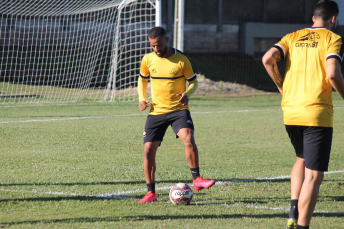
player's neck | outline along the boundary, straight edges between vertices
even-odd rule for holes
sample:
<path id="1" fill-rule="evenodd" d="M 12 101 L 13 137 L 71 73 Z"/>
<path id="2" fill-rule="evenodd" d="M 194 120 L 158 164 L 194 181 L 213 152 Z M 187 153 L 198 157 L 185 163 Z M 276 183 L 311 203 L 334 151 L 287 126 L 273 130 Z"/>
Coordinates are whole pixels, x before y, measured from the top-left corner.
<path id="1" fill-rule="evenodd" d="M 330 22 L 326 21 L 325 21 L 318 19 L 319 20 L 315 20 L 314 19 L 312 28 L 325 28 L 329 30 L 331 30 L 333 26 Z"/>
<path id="2" fill-rule="evenodd" d="M 325 25 L 324 21 L 314 21 L 314 23 L 312 27 L 313 28 L 326 28 Z"/>
<path id="3" fill-rule="evenodd" d="M 170 47 L 169 46 L 166 52 L 166 54 L 161 58 L 168 58 L 174 53 L 174 49 Z"/>

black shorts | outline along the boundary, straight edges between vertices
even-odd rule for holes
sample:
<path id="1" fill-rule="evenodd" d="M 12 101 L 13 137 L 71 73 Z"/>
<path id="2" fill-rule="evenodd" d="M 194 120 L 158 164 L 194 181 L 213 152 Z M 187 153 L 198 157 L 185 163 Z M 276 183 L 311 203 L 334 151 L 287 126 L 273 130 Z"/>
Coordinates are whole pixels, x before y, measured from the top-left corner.
<path id="1" fill-rule="evenodd" d="M 194 130 L 194 126 L 189 110 L 179 110 L 171 112 L 166 114 L 156 115 L 148 115 L 146 122 L 145 127 L 143 134 L 143 139 L 144 143 L 149 142 L 158 141 L 162 141 L 166 131 L 166 130 L 170 124 L 173 130 L 176 135 L 180 129 L 184 128 L 188 128 Z"/>
<path id="2" fill-rule="evenodd" d="M 305 167 L 309 169 L 320 171 L 327 171 L 329 162 L 332 142 L 333 128 L 331 127 L 323 127 L 305 126 L 301 126 L 285 125 L 285 127 L 296 153 L 296 156 L 305 159 Z"/>

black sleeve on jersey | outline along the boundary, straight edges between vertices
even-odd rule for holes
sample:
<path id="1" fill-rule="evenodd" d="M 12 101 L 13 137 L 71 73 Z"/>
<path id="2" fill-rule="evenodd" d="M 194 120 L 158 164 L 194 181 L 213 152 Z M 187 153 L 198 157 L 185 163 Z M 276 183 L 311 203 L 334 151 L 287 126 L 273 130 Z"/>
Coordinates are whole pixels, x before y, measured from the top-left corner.
<path id="1" fill-rule="evenodd" d="M 327 56 L 326 60 L 333 58 L 337 59 L 341 64 L 342 60 L 338 55 L 330 55 L 328 56 Z"/>
<path id="2" fill-rule="evenodd" d="M 195 74 L 188 79 L 186 80 L 189 82 L 195 80 L 197 77 L 197 75 Z"/>
<path id="3" fill-rule="evenodd" d="M 283 61 L 284 59 L 284 53 L 282 49 L 280 49 L 282 48 L 276 45 L 272 46 L 276 48 L 279 50 L 281 56 L 281 60 L 279 61 Z"/>
<path id="4" fill-rule="evenodd" d="M 140 73 L 140 75 L 139 73 L 140 77 L 145 78 L 143 79 L 147 79 L 151 76 L 145 76 Z"/>
<path id="5" fill-rule="evenodd" d="M 344 56 L 344 43 L 342 38 L 342 44 L 340 49 L 340 53 L 339 54 L 342 59 L 342 63 L 343 62 Z"/>

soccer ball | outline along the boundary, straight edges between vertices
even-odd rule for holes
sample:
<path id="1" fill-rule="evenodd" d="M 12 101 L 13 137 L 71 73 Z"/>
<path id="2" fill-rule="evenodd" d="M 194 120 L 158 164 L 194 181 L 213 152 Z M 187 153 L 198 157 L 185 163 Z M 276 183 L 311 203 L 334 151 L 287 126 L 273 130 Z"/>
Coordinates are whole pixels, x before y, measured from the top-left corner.
<path id="1" fill-rule="evenodd" d="M 192 200 L 193 196 L 193 192 L 190 186 L 184 183 L 176 183 L 171 189 L 169 195 L 171 202 L 175 205 L 180 205 L 178 204 L 185 205 L 189 205 Z"/>

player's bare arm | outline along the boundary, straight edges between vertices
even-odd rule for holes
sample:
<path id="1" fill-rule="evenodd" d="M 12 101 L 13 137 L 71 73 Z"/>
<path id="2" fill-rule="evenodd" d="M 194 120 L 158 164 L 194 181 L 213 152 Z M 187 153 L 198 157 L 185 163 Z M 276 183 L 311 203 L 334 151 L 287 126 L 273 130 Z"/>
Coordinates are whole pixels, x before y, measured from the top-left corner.
<path id="1" fill-rule="evenodd" d="M 343 74 L 342 76 L 340 61 L 335 58 L 331 58 L 326 61 L 326 71 L 329 81 L 334 89 L 341 95 L 344 100 L 344 83 Z"/>
<path id="2" fill-rule="evenodd" d="M 262 60 L 263 64 L 267 71 L 267 72 L 271 78 L 275 83 L 277 87 L 281 94 L 282 94 L 283 86 L 283 81 L 278 69 L 277 62 L 281 61 L 282 58 L 281 57 L 280 51 L 276 48 L 273 47 L 264 55 Z"/>

